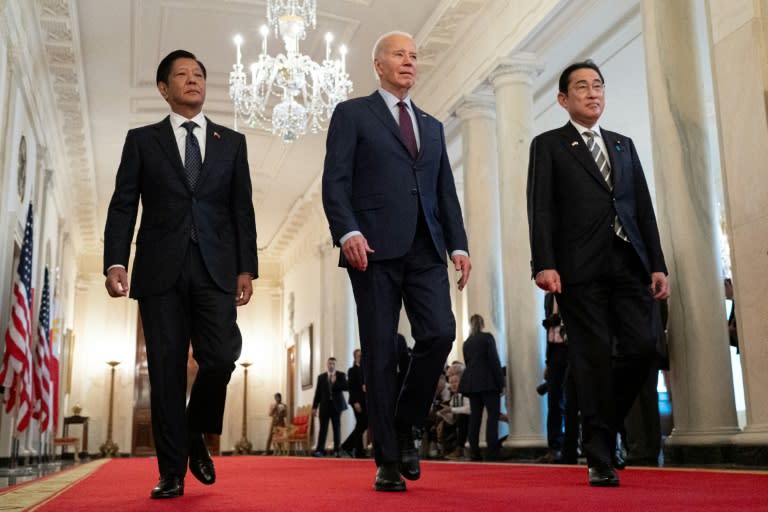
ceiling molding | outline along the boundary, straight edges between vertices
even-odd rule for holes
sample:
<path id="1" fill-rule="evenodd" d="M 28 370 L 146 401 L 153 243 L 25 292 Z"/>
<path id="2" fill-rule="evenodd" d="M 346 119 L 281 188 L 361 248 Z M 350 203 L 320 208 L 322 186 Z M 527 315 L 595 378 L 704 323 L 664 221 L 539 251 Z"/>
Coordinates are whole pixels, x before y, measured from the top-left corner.
<path id="1" fill-rule="evenodd" d="M 56 161 L 56 173 L 60 178 L 69 177 L 72 186 L 65 189 L 73 191 L 77 201 L 65 201 L 73 210 L 78 235 L 77 246 L 81 251 L 101 250 L 96 219 L 97 200 L 95 173 L 92 154 L 88 111 L 83 80 L 82 56 L 79 35 L 79 24 L 75 2 L 71 0 L 36 0 L 37 15 L 55 107 L 59 118 L 58 134 L 63 150 L 64 159 Z"/>

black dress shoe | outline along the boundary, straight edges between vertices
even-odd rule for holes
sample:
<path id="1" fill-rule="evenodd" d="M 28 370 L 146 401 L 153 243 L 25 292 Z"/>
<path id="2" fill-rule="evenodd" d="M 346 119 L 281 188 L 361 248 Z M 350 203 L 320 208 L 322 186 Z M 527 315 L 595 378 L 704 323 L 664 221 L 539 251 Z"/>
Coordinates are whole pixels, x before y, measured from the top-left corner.
<path id="1" fill-rule="evenodd" d="M 382 463 L 377 469 L 374 487 L 375 491 L 388 492 L 402 492 L 406 490 L 406 486 L 405 482 L 398 471 L 396 463 Z"/>
<path id="2" fill-rule="evenodd" d="M 589 483 L 591 486 L 604 487 L 618 487 L 620 484 L 619 479 L 613 468 L 606 466 L 597 466 L 593 467 L 589 467 L 588 473 L 589 479 Z"/>
<path id="3" fill-rule="evenodd" d="M 406 479 L 411 480 L 418 480 L 420 477 L 420 469 L 418 449 L 415 447 L 413 429 L 410 426 L 398 429 L 397 435 L 400 451 L 399 473 Z"/>
<path id="4" fill-rule="evenodd" d="M 157 485 L 151 490 L 151 498 L 155 499 L 174 498 L 183 496 L 184 492 L 184 484 L 183 479 L 172 475 L 161 476 L 161 477 Z"/>
<path id="5" fill-rule="evenodd" d="M 214 483 L 216 478 L 214 465 L 207 448 L 203 435 L 202 433 L 191 432 L 189 436 L 189 466 L 190 472 L 194 475 L 197 480 L 206 485 L 210 485 Z"/>

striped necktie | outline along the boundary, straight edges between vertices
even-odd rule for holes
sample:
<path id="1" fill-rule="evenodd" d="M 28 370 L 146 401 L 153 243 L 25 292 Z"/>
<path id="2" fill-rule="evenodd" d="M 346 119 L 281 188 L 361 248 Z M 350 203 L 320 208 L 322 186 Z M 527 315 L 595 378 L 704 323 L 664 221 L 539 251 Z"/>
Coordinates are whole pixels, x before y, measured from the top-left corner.
<path id="1" fill-rule="evenodd" d="M 181 125 L 187 130 L 185 149 L 185 167 L 187 180 L 192 191 L 194 192 L 199 178 L 202 166 L 202 158 L 199 143 L 193 132 L 194 128 L 198 126 L 194 121 L 187 121 Z M 193 219 L 191 229 L 190 238 L 197 243 L 197 234 L 196 227 Z"/>
<path id="2" fill-rule="evenodd" d="M 606 182 L 611 190 L 613 190 L 613 185 L 611 177 L 611 168 L 609 163 L 599 144 L 595 140 L 596 133 L 590 130 L 588 130 L 582 133 L 587 137 L 587 146 L 603 178 Z M 614 220 L 614 230 L 617 236 L 626 241 L 629 241 L 617 215 Z"/>

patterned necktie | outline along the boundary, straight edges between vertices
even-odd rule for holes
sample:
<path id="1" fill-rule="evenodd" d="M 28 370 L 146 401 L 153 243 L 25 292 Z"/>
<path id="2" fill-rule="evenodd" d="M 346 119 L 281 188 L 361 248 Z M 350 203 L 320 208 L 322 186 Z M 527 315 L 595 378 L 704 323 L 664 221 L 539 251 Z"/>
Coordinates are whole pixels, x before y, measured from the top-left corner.
<path id="1" fill-rule="evenodd" d="M 198 141 L 193 132 L 194 128 L 198 126 L 195 122 L 187 121 L 181 125 L 187 130 L 187 134 L 185 148 L 185 162 L 186 176 L 191 189 L 194 191 L 199 178 L 202 165 L 202 157 Z"/>
<path id="2" fill-rule="evenodd" d="M 613 190 L 613 186 L 611 178 L 611 169 L 607 159 L 595 139 L 595 132 L 588 130 L 582 133 L 587 137 L 587 145 L 593 158 L 594 159 L 601 174 L 611 190 Z M 629 240 L 625 233 L 617 215 L 614 220 L 614 230 L 617 236 L 628 242 Z"/>
<path id="3" fill-rule="evenodd" d="M 202 157 L 198 141 L 193 132 L 194 128 L 198 126 L 195 122 L 187 121 L 181 125 L 187 130 L 185 149 L 185 161 L 186 177 L 190 187 L 194 192 L 200 175 L 202 164 Z M 197 243 L 197 231 L 193 221 L 190 236 L 191 240 Z"/>
<path id="4" fill-rule="evenodd" d="M 600 147 L 595 140 L 595 132 L 589 130 L 584 132 L 587 137 L 587 144 L 592 156 L 595 161 L 600 172 L 606 182 L 611 189 L 613 188 L 611 180 L 611 168 Z"/>
<path id="5" fill-rule="evenodd" d="M 402 139 L 414 159 L 416 158 L 418 152 L 415 134 L 414 133 L 413 124 L 406 105 L 402 100 L 397 104 L 399 108 L 399 125 Z"/>

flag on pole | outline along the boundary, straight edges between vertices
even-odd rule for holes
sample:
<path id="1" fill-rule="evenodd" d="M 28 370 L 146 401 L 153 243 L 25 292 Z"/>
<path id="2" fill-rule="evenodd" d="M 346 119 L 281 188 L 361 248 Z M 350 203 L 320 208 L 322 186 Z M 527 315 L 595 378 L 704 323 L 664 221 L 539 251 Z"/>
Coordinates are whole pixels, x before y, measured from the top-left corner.
<path id="1" fill-rule="evenodd" d="M 0 371 L 0 382 L 6 387 L 5 406 L 6 412 L 10 412 L 14 407 L 18 407 L 15 430 L 18 434 L 24 432 L 29 425 L 33 407 L 32 358 L 30 346 L 31 336 L 32 292 L 31 286 L 32 276 L 33 232 L 33 218 L 31 202 L 28 210 L 21 252 L 17 272 L 14 278 L 10 320 L 5 335 L 5 350 L 2 367 Z"/>
<path id="2" fill-rule="evenodd" d="M 57 297 L 59 292 L 57 291 L 53 299 L 52 316 L 52 323 L 49 337 L 50 357 L 50 374 L 52 386 L 52 410 L 51 417 L 52 421 L 51 430 L 56 433 L 58 425 L 59 401 L 59 359 L 58 355 L 61 350 L 61 327 L 62 323 L 61 312 L 61 304 Z"/>
<path id="3" fill-rule="evenodd" d="M 50 297 L 49 274 L 47 266 L 44 271 L 44 282 L 39 311 L 37 331 L 37 342 L 34 361 L 35 377 L 34 381 L 35 391 L 35 405 L 32 417 L 38 420 L 41 433 L 46 433 L 51 425 L 52 397 L 51 362 L 51 348 L 49 339 L 50 329 Z"/>

